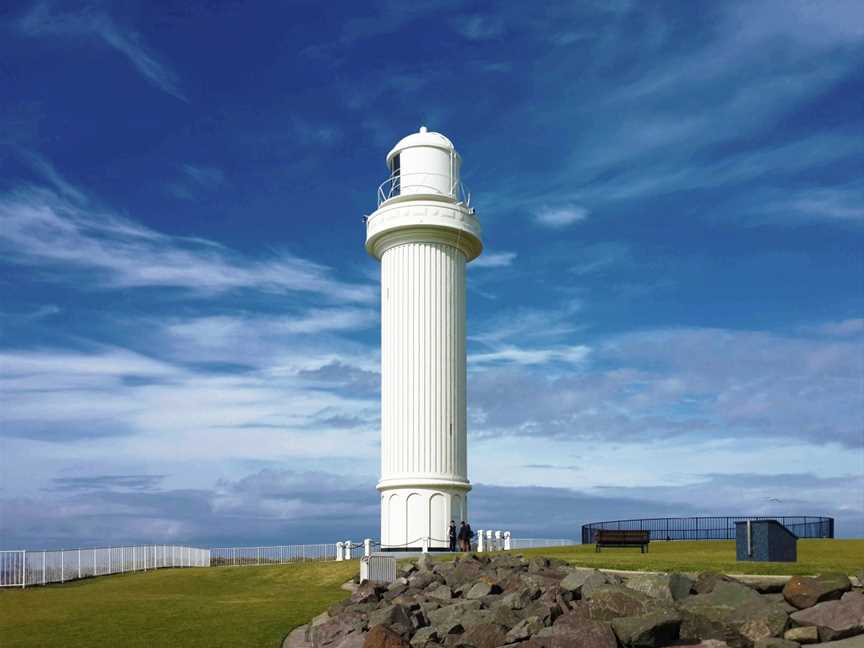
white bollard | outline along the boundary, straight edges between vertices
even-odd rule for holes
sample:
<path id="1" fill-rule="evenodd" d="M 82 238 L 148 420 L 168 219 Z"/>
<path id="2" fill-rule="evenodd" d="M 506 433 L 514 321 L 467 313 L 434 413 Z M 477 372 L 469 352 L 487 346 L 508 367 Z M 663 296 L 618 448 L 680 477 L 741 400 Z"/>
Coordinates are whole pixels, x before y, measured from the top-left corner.
<path id="1" fill-rule="evenodd" d="M 345 556 L 345 560 L 351 560 L 351 548 L 352 544 L 350 540 L 346 540 L 344 543 Z"/>
<path id="2" fill-rule="evenodd" d="M 342 542 L 336 542 L 336 561 L 344 561 L 344 550 Z"/>
<path id="3" fill-rule="evenodd" d="M 422 540 L 421 549 L 422 553 L 428 553 L 429 549 L 429 538 L 425 536 Z"/>
<path id="4" fill-rule="evenodd" d="M 368 539 L 364 539 L 364 556 L 367 557 L 371 556 L 371 548 L 372 540 L 367 538 Z"/>
<path id="5" fill-rule="evenodd" d="M 495 533 L 495 543 L 496 551 L 500 551 L 503 547 L 502 546 L 502 533 L 500 530 L 496 530 Z"/>
<path id="6" fill-rule="evenodd" d="M 493 530 L 486 530 L 487 551 L 494 551 L 493 534 Z"/>
<path id="7" fill-rule="evenodd" d="M 484 552 L 484 530 L 478 530 L 478 534 L 477 551 L 481 553 Z"/>
<path id="8" fill-rule="evenodd" d="M 510 551 L 511 549 L 511 532 L 509 531 L 505 531 L 504 534 L 504 550 L 506 551 Z"/>

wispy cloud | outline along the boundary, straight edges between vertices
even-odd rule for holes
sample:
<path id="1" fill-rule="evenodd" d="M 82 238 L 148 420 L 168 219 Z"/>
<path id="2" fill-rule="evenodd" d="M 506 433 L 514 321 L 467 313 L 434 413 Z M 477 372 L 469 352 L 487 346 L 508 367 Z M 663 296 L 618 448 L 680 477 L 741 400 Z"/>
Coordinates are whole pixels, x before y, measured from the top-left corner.
<path id="1" fill-rule="evenodd" d="M 589 212 L 586 208 L 576 205 L 567 205 L 563 206 L 544 208 L 535 213 L 535 222 L 543 226 L 551 228 L 563 228 L 584 220 L 588 217 Z"/>
<path id="2" fill-rule="evenodd" d="M 579 364 L 585 361 L 590 352 L 590 348 L 582 345 L 547 348 L 531 348 L 505 347 L 492 352 L 470 354 L 467 359 L 472 370 L 487 365 L 545 365 L 551 363 Z"/>
<path id="3" fill-rule="evenodd" d="M 18 26 L 21 32 L 27 35 L 37 37 L 52 37 L 57 36 L 95 38 L 124 55 L 140 73 L 153 85 L 180 100 L 188 101 L 180 87 L 179 80 L 174 72 L 142 43 L 140 35 L 134 31 L 121 27 L 105 12 L 92 6 L 86 6 L 78 10 L 60 11 L 50 2 L 38 2 L 18 20 Z"/>
<path id="4" fill-rule="evenodd" d="M 471 264 L 471 268 L 498 268 L 511 266 L 517 256 L 517 252 L 490 252 L 486 251 Z"/>
<path id="5" fill-rule="evenodd" d="M 285 253 L 275 253 L 263 259 L 249 259 L 208 240 L 169 236 L 107 212 L 83 206 L 49 190 L 32 187 L 0 195 L 0 247 L 6 251 L 8 259 L 22 264 L 39 265 L 45 272 L 54 267 L 57 279 L 68 278 L 68 268 L 92 272 L 96 280 L 91 285 L 104 288 L 158 286 L 179 288 L 194 294 L 209 294 L 242 289 L 252 289 L 273 293 L 295 292 L 316 294 L 333 300 L 351 302 L 374 302 L 375 292 L 371 285 L 345 283 L 332 277 L 329 269 L 319 264 Z"/>

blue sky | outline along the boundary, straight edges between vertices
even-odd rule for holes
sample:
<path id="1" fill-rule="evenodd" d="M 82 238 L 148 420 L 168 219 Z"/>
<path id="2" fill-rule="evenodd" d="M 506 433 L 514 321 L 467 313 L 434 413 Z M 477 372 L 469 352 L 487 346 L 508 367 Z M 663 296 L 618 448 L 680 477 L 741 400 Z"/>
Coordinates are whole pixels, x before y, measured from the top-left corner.
<path id="1" fill-rule="evenodd" d="M 32 547 L 139 541 L 221 544 L 331 541 L 377 534 L 379 333 L 378 266 L 364 251 L 362 217 L 375 209 L 375 189 L 387 174 L 383 156 L 399 138 L 423 125 L 449 135 L 464 158 L 463 177 L 483 225 L 486 251 L 469 269 L 469 463 L 474 527 L 509 528 L 521 536 L 577 537 L 579 523 L 606 518 L 699 513 L 832 514 L 841 535 L 864 536 L 864 90 L 864 11 L 860 2 L 550 2 L 526 12 L 524 3 L 461 3 L 23 2 L 0 13 L 0 545 Z"/>

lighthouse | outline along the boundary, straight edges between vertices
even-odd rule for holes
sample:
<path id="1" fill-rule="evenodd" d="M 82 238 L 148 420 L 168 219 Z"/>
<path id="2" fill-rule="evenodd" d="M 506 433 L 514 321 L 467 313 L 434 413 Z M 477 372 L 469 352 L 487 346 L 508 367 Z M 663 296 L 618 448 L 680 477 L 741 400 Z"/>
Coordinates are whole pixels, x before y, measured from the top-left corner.
<path id="1" fill-rule="evenodd" d="M 381 501 L 381 544 L 383 550 L 448 549 L 448 522 L 467 520 L 468 506 L 466 386 L 466 265 L 482 252 L 480 224 L 460 181 L 461 158 L 449 138 L 423 128 L 399 141 L 385 157 L 390 176 L 378 189 L 378 208 L 367 220 L 366 251 L 381 262 L 381 477 L 377 486 Z"/>

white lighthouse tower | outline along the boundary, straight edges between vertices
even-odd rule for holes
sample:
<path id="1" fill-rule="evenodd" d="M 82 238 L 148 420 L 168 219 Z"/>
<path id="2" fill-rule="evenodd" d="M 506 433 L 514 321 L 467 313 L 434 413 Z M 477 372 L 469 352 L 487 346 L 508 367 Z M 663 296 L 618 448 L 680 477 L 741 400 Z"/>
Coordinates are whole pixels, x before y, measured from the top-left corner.
<path id="1" fill-rule="evenodd" d="M 381 497 L 381 549 L 447 549 L 449 520 L 467 520 L 468 504 L 466 404 L 466 305 L 465 266 L 482 252 L 480 225 L 462 189 L 459 177 L 461 160 L 449 138 L 421 127 L 419 132 L 401 139 L 386 157 L 391 176 L 379 187 L 378 208 L 367 220 L 366 251 L 381 262 L 382 337 L 381 478 L 377 486 Z"/>

